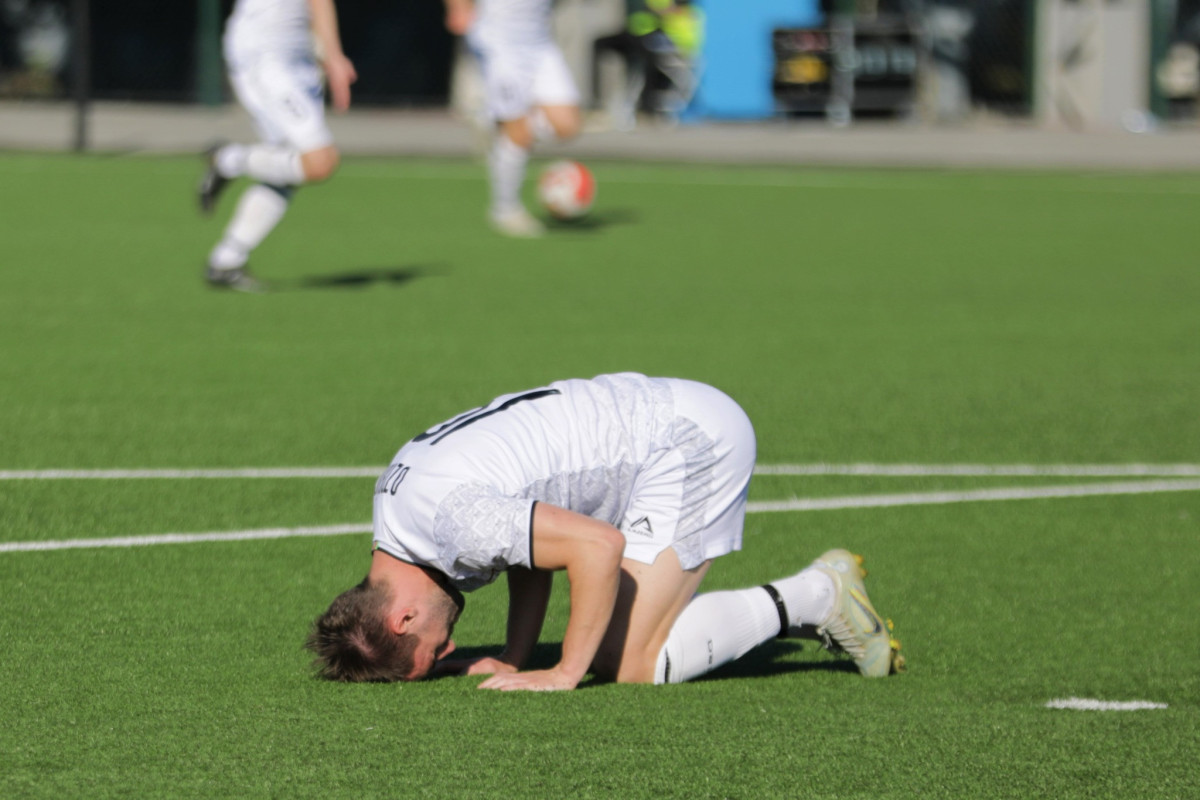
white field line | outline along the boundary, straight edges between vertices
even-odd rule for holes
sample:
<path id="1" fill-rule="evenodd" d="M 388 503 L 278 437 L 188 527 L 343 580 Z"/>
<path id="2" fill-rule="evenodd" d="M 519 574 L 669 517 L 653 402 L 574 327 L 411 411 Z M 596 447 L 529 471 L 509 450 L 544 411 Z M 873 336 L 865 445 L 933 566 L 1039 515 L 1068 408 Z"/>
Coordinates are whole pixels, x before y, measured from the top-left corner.
<path id="1" fill-rule="evenodd" d="M 756 475 L 797 476 L 925 477 L 938 476 L 987 477 L 1200 477 L 1200 464 L 959 464 L 810 463 L 806 464 L 759 464 L 755 469 Z M 74 469 L 0 470 L 0 480 L 24 480 L 245 479 L 339 478 L 378 477 L 384 469 L 383 465 L 357 467 L 298 467 L 199 469 L 183 468 L 78 470 Z"/>
<path id="2" fill-rule="evenodd" d="M 285 468 L 187 469 L 183 468 L 82 470 L 60 469 L 0 471 L 0 480 L 111 480 L 156 479 L 187 480 L 198 479 L 252 479 L 335 478 L 378 477 L 386 467 L 318 467 L 312 468 L 294 467 Z"/>
<path id="3" fill-rule="evenodd" d="M 758 465 L 754 470 L 756 475 L 919 477 L 929 476 L 1030 477 L 1200 477 L 1200 464 L 950 464 L 901 464 L 855 463 L 841 464 L 814 463 L 810 464 L 792 464 Z"/>
<path id="4" fill-rule="evenodd" d="M 1023 487 L 954 491 L 944 491 L 898 494 L 878 494 L 868 495 L 750 502 L 747 506 L 747 513 L 803 511 L 941 504 L 969 502 L 1018 500 L 1191 491 L 1200 491 L 1200 480 L 1167 480 L 1163 481 L 1140 481 L 1037 487 Z"/>
<path id="5" fill-rule="evenodd" d="M 1045 704 L 1045 708 L 1093 711 L 1127 711 L 1167 709 L 1169 704 L 1146 701 L 1103 701 L 1096 699 L 1071 697 L 1063 699 L 1056 699 L 1049 701 Z"/>
<path id="6" fill-rule="evenodd" d="M 966 491 L 854 496 L 750 502 L 747 506 L 747 513 L 827 510 L 968 502 L 1133 494 L 1184 491 L 1200 491 L 1200 480 L 1174 480 L 1170 481 L 1148 481 L 1044 487 L 1022 487 Z M 179 533 L 109 538 L 0 543 L 0 553 L 7 552 L 114 547 L 128 547 L 144 545 L 285 538 L 307 536 L 328 536 L 371 532 L 372 526 L 368 523 L 352 523 L 341 525 L 315 527 L 259 529 L 228 532 Z"/>
<path id="7" fill-rule="evenodd" d="M 253 529 L 249 530 L 199 533 L 173 533 L 106 538 L 47 541 L 33 541 L 0 543 L 0 552 L 15 552 L 119 547 L 124 548 L 138 546 L 223 541 L 240 541 L 321 536 L 331 536 L 372 532 L 372 527 L 370 523 L 288 528 Z"/>

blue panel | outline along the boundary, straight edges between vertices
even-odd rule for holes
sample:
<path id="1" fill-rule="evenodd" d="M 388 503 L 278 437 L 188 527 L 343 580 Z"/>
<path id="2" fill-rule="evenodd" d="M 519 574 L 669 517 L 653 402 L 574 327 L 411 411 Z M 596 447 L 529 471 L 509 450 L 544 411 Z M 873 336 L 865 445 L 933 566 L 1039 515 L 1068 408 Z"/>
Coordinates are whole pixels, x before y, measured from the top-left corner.
<path id="1" fill-rule="evenodd" d="M 740 119 L 758 119 L 771 116 L 774 109 L 771 86 L 773 72 L 772 33 L 774 28 L 816 26 L 822 21 L 818 0 L 704 0 L 702 7 L 706 16 L 702 80 L 689 112 L 690 117 Z"/>

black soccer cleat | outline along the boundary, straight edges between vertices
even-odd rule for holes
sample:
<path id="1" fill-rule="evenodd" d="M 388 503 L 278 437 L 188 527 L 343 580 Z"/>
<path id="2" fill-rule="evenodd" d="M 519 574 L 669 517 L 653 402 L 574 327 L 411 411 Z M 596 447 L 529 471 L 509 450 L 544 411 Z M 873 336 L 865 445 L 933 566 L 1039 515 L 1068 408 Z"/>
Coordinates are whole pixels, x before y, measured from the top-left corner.
<path id="1" fill-rule="evenodd" d="M 216 166 L 216 154 L 225 143 L 218 143 L 205 150 L 204 157 L 207 165 L 197 190 L 199 206 L 202 213 L 207 216 L 212 214 L 215 209 L 219 196 L 231 180 L 220 174 Z"/>
<path id="2" fill-rule="evenodd" d="M 206 268 L 205 280 L 211 287 L 219 289 L 226 289 L 248 293 L 264 293 L 268 290 L 266 284 L 250 276 L 244 266 L 230 269 L 218 269 L 210 266 Z"/>

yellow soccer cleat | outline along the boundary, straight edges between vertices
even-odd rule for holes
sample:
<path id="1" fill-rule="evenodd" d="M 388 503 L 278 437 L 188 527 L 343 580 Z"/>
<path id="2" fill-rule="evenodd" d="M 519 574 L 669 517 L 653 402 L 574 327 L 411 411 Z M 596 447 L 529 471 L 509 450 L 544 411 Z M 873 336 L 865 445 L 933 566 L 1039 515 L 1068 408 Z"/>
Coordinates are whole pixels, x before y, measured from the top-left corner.
<path id="1" fill-rule="evenodd" d="M 828 650 L 847 653 L 853 658 L 862 675 L 869 677 L 882 677 L 904 670 L 904 657 L 899 653 L 900 643 L 891 636 L 892 625 L 891 620 L 884 621 L 876 611 L 867 595 L 863 581 L 866 572 L 861 568 L 862 558 L 843 549 L 834 549 L 822 554 L 812 566 L 829 576 L 835 586 L 835 604 L 828 617 L 817 626 L 817 633 Z"/>

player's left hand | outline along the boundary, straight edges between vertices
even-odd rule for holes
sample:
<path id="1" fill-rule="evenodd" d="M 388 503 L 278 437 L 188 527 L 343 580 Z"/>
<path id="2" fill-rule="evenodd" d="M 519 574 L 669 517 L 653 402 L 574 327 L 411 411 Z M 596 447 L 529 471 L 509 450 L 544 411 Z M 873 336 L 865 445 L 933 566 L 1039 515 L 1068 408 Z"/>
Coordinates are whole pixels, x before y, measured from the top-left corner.
<path id="1" fill-rule="evenodd" d="M 478 688 L 485 689 L 494 689 L 502 691 L 557 691 L 574 689 L 579 681 L 555 669 L 536 671 L 496 674 L 481 683 Z"/>
<path id="2" fill-rule="evenodd" d="M 357 79 L 357 72 L 351 61 L 344 55 L 340 55 L 326 59 L 324 66 L 332 104 L 333 108 L 340 113 L 349 109 L 351 97 L 350 87 Z"/>
<path id="3" fill-rule="evenodd" d="M 449 659 L 437 662 L 431 673 L 431 677 L 473 675 L 489 675 L 499 673 L 516 673 L 516 667 L 498 659 L 490 657 L 482 657 L 475 659 Z"/>

